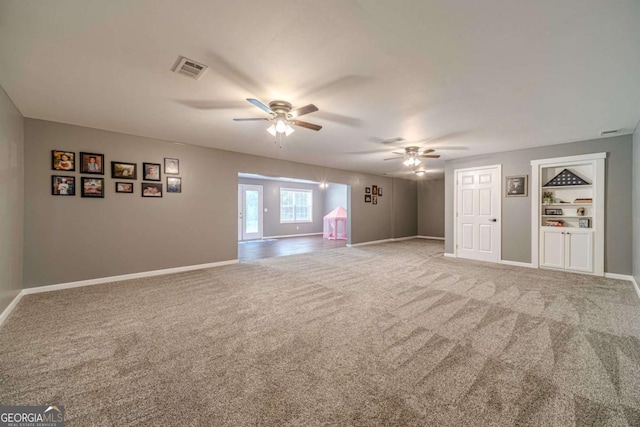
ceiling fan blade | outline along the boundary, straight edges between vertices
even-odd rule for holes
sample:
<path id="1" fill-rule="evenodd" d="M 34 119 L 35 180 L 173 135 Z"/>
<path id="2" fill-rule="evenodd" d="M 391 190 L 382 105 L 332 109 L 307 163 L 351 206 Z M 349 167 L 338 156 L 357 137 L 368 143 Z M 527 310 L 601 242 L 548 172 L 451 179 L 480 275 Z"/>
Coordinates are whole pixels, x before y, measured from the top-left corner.
<path id="1" fill-rule="evenodd" d="M 400 160 L 404 158 L 402 157 L 397 157 L 393 158 L 389 158 L 383 159 L 384 161 L 393 160 Z"/>
<path id="2" fill-rule="evenodd" d="M 433 149 L 423 149 L 425 150 L 421 150 L 421 154 L 426 154 L 436 151 Z"/>
<path id="3" fill-rule="evenodd" d="M 403 155 L 407 154 L 404 152 L 391 152 L 394 154 Z"/>
<path id="4" fill-rule="evenodd" d="M 387 140 L 380 141 L 380 143 L 385 144 L 391 144 L 401 142 L 405 140 L 403 137 L 394 137 L 396 138 L 385 139 Z"/>
<path id="5" fill-rule="evenodd" d="M 275 114 L 271 109 L 260 101 L 256 99 L 250 98 L 248 98 L 247 101 L 264 111 L 270 114 Z"/>
<path id="6" fill-rule="evenodd" d="M 296 120 L 291 120 L 290 123 L 294 125 L 310 129 L 315 131 L 319 131 L 322 127 L 322 126 L 314 124 L 307 122 Z"/>
<path id="7" fill-rule="evenodd" d="M 289 116 L 292 119 L 303 115 L 318 111 L 318 109 L 315 105 L 311 104 L 301 107 L 299 107 L 290 111 Z"/>
<path id="8" fill-rule="evenodd" d="M 423 155 L 425 154 L 418 156 L 421 158 L 440 158 L 440 155 Z"/>
<path id="9" fill-rule="evenodd" d="M 237 121 L 267 121 L 271 119 L 266 118 L 235 118 L 232 120 Z"/>

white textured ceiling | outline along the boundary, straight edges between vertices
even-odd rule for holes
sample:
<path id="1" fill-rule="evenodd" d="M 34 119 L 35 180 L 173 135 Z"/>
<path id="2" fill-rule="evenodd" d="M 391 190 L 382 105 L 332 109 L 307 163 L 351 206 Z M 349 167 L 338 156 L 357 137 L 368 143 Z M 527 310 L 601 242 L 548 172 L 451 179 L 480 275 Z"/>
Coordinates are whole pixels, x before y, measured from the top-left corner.
<path id="1" fill-rule="evenodd" d="M 601 130 L 620 129 L 626 134 L 634 130 L 640 114 L 640 0 L 486 0 L 394 1 L 386 0 L 270 1 L 152 0 L 0 1 L 0 83 L 24 116 L 308 163 L 379 174 L 403 171 L 399 161 L 383 161 L 395 149 L 412 144 L 435 149 L 443 158 L 423 161 L 427 170 L 442 170 L 444 160 L 494 152 L 598 138 Z M 263 122 L 236 123 L 232 117 L 261 117 L 266 115 L 244 100 L 251 96 L 267 102 L 279 98 L 298 106 L 314 102 L 321 110 L 302 118 L 324 126 L 320 133 L 300 128 L 278 148 Z M 170 72 L 180 54 L 211 67 L 199 82 Z M 393 145 L 380 142 L 400 135 L 407 141 Z"/>

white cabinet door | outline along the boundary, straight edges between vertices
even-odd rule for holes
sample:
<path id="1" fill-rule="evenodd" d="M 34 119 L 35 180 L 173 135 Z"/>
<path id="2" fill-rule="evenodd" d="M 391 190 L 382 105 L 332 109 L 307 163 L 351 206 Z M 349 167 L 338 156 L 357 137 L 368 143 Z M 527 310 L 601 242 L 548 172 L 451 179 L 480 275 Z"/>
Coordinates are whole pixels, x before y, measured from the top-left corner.
<path id="1" fill-rule="evenodd" d="M 561 269 L 565 268 L 565 234 L 564 230 L 542 227 L 540 234 L 541 249 L 540 254 L 540 265 L 544 267 L 557 268 Z"/>
<path id="2" fill-rule="evenodd" d="M 592 262 L 593 256 L 593 233 L 590 231 L 571 230 L 566 232 L 565 249 L 565 268 L 568 270 L 587 272 L 593 272 L 593 266 Z"/>

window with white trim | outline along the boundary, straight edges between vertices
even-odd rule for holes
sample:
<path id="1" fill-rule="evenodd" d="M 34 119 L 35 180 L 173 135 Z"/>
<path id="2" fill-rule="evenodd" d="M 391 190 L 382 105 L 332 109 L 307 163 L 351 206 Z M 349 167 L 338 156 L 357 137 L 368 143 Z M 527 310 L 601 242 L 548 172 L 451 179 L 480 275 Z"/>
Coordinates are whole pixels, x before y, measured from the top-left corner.
<path id="1" fill-rule="evenodd" d="M 280 223 L 312 222 L 312 200 L 313 190 L 311 190 L 280 188 Z"/>

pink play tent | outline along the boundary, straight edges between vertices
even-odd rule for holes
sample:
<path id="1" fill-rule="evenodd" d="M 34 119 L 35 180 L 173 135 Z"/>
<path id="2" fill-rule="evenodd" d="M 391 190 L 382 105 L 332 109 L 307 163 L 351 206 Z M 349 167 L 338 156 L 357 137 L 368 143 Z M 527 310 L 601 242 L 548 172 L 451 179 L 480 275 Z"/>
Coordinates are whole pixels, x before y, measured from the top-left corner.
<path id="1" fill-rule="evenodd" d="M 340 239 L 347 240 L 347 235 L 346 229 L 347 211 L 343 208 L 338 206 L 337 208 L 325 216 L 324 215 L 323 234 L 323 238 L 333 240 Z"/>

